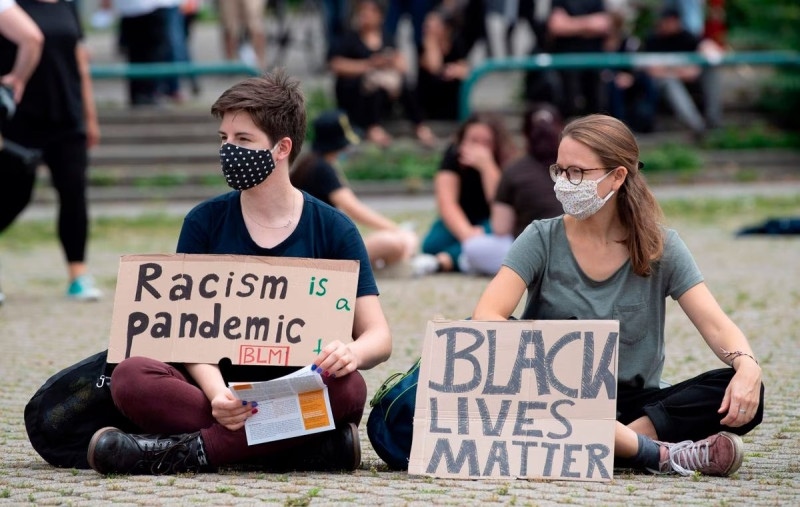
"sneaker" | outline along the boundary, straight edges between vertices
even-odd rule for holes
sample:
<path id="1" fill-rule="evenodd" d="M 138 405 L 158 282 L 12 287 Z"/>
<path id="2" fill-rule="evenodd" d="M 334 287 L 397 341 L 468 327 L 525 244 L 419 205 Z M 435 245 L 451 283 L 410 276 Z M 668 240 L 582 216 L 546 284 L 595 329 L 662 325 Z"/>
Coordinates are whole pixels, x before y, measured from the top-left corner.
<path id="1" fill-rule="evenodd" d="M 440 269 L 440 265 L 436 256 L 429 254 L 418 254 L 411 259 L 410 261 L 412 269 L 412 276 L 419 277 L 437 273 Z"/>
<path id="2" fill-rule="evenodd" d="M 743 442 L 739 436 L 728 432 L 721 432 L 708 438 L 696 442 L 688 441 L 672 444 L 659 442 L 660 450 L 659 473 L 665 473 L 676 472 L 684 476 L 699 472 L 705 475 L 714 476 L 729 476 L 738 470 L 743 460 Z"/>
<path id="3" fill-rule="evenodd" d="M 70 284 L 67 291 L 67 296 L 68 298 L 80 301 L 98 301 L 102 296 L 102 291 L 96 287 L 94 280 L 90 275 L 81 275 L 73 280 Z"/>
<path id="4" fill-rule="evenodd" d="M 90 441 L 87 453 L 88 462 L 91 468 L 104 475 L 113 473 L 143 475 L 156 475 L 208 471 L 212 469 L 208 464 L 202 440 L 199 432 L 174 436 L 158 435 L 139 435 L 129 434 L 113 427 L 106 427 L 96 431 Z"/>

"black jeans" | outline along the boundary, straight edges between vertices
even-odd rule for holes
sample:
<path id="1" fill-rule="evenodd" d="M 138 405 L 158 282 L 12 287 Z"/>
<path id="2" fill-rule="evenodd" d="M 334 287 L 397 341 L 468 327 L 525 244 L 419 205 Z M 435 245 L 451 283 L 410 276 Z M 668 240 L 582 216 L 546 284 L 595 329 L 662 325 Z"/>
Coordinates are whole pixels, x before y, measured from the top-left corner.
<path id="1" fill-rule="evenodd" d="M 172 48 L 169 38 L 167 9 L 160 8 L 150 13 L 138 16 L 122 17 L 120 21 L 120 42 L 127 54 L 129 63 L 142 63 L 169 62 L 172 58 Z M 162 81 L 157 79 L 129 79 L 129 96 L 131 105 L 141 105 L 154 104 Z"/>
<path id="2" fill-rule="evenodd" d="M 59 194 L 58 234 L 68 262 L 84 262 L 88 232 L 88 217 L 86 192 L 88 157 L 85 133 L 75 131 L 60 131 L 56 129 L 51 133 L 41 133 L 36 136 L 26 136 L 12 139 L 27 147 L 41 149 L 44 162 L 49 168 L 53 185 Z M 3 175 L 3 182 L 0 186 L 0 232 L 9 227 L 30 202 L 32 196 L 36 174 L 18 159 L 0 151 L 0 165 Z"/>
<path id="3" fill-rule="evenodd" d="M 652 421 L 660 441 L 673 443 L 685 440 L 701 440 L 723 430 L 742 435 L 747 433 L 762 422 L 764 407 L 764 387 L 762 382 L 759 407 L 753 419 L 744 426 L 736 427 L 723 426 L 719 423 L 725 415 L 717 412 L 720 406 L 727 387 L 735 371 L 731 368 L 724 368 L 710 371 L 672 386 L 663 388 L 629 389 L 620 386 L 617 402 L 617 420 L 623 424 L 628 424 L 645 415 Z"/>

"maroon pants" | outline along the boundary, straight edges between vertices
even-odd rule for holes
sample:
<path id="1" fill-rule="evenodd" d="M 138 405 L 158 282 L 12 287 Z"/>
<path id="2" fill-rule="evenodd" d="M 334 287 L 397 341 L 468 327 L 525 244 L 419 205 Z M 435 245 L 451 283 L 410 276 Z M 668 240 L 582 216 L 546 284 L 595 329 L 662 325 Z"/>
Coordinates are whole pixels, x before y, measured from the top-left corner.
<path id="1" fill-rule="evenodd" d="M 179 434 L 200 431 L 210 465 L 218 465 L 241 462 L 252 458 L 261 457 L 296 446 L 304 442 L 309 437 L 299 437 L 251 446 L 247 444 L 245 430 L 231 431 L 216 422 L 212 415 L 211 404 L 201 389 L 194 384 L 180 371 L 174 367 L 156 360 L 142 357 L 133 357 L 125 360 L 116 367 L 112 375 L 111 390 L 113 399 L 119 410 L 146 433 L 165 434 Z M 328 388 L 334 421 L 337 427 L 351 422 L 356 424 L 360 423 L 366 401 L 366 385 L 360 373 L 355 372 L 338 378 L 321 377 Z"/>

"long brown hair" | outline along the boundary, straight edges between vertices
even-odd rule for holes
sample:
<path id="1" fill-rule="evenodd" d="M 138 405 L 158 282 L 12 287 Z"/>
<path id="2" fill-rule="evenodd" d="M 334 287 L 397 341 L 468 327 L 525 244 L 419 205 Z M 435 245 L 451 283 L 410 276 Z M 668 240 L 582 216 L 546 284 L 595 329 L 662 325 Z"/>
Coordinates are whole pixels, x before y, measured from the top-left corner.
<path id="1" fill-rule="evenodd" d="M 460 145 L 468 128 L 473 125 L 478 124 L 486 125 L 491 130 L 493 137 L 493 149 L 492 151 L 495 162 L 500 168 L 504 168 L 507 163 L 514 159 L 517 154 L 516 147 L 501 118 L 495 114 L 489 113 L 473 113 L 460 126 L 456 134 L 456 145 Z"/>
<path id="2" fill-rule="evenodd" d="M 625 241 L 634 271 L 639 276 L 649 276 L 652 272 L 651 263 L 659 259 L 663 253 L 664 239 L 662 226 L 663 212 L 640 172 L 639 149 L 633 134 L 624 123 L 610 116 L 594 114 L 577 119 L 569 123 L 562 132 L 562 138 L 569 137 L 589 147 L 599 158 L 602 166 L 607 167 L 624 166 L 627 170 L 627 177 L 617 193 L 617 204 L 619 217 L 629 233 Z"/>

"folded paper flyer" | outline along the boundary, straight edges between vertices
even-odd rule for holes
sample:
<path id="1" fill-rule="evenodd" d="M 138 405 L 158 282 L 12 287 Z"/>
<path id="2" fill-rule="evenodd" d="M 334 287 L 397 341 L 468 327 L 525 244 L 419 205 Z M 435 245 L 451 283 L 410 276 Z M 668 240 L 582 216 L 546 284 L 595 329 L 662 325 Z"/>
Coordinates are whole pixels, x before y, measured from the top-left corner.
<path id="1" fill-rule="evenodd" d="M 249 383 L 232 383 L 228 386 L 236 398 L 250 402 L 256 401 L 258 405 L 258 412 L 247 419 L 245 426 L 248 446 L 331 430 L 335 428 L 332 416 L 328 391 L 319 374 L 312 371 L 309 365 L 291 374 L 269 381 Z"/>

